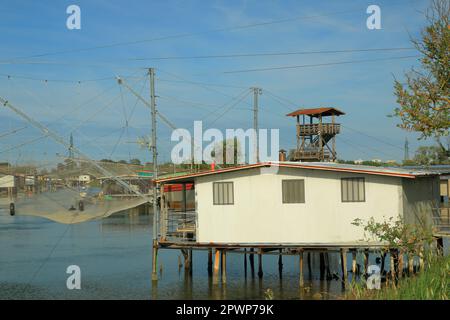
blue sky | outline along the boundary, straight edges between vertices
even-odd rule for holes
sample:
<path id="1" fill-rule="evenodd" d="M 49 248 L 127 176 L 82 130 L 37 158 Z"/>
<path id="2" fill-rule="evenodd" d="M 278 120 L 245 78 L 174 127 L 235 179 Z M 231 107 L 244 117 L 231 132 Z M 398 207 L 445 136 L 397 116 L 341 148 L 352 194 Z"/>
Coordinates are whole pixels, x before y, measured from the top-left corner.
<path id="1" fill-rule="evenodd" d="M 396 128 L 397 119 L 387 117 L 396 106 L 392 87 L 394 78 L 403 79 L 403 73 L 418 63 L 417 58 L 389 59 L 417 55 L 417 51 L 409 50 L 209 59 L 153 60 L 133 60 L 139 58 L 236 54 L 411 47 L 410 37 L 417 37 L 425 22 L 423 12 L 429 1 L 302 1 L 298 0 L 198 1 L 6 1 L 2 0 L 0 15 L 1 44 L 0 57 L 0 95 L 68 139 L 72 131 L 77 147 L 94 158 L 127 159 L 137 157 L 144 161 L 151 159 L 150 154 L 133 143 L 137 138 L 150 133 L 150 111 L 124 88 L 120 87 L 112 77 L 122 76 L 145 97 L 150 96 L 145 74 L 147 66 L 156 68 L 157 80 L 156 85 L 158 109 L 180 128 L 191 128 L 194 120 L 204 120 L 204 128 L 248 128 L 252 127 L 251 94 L 220 118 L 233 98 L 255 85 L 264 89 L 260 101 L 260 128 L 280 128 L 280 147 L 288 149 L 295 145 L 294 119 L 284 116 L 294 108 L 327 106 L 336 107 L 347 113 L 340 120 L 344 127 L 337 143 L 339 157 L 346 159 L 402 159 L 405 137 L 409 138 L 411 154 L 420 144 L 429 144 L 433 141 L 417 141 L 418 135 Z M 12 146 L 20 145 L 41 135 L 37 130 L 29 127 L 16 134 L 0 138 L 0 159 L 13 162 L 57 161 L 56 153 L 67 154 L 66 150 L 47 138 L 7 151 Z M 319 64 L 370 59 L 381 59 L 372 62 L 239 73 L 225 73 L 236 70 Z M 174 143 L 170 142 L 170 129 L 158 123 L 160 161 L 168 161 Z M 1 133 L 28 125 L 9 110 L 0 109 Z M 74 3 L 81 7 L 81 30 L 67 30 L 66 25 L 66 7 Z M 366 29 L 367 8 L 371 3 L 381 7 L 381 30 Z M 289 21 L 246 28 L 235 27 L 285 19 Z M 281 104 L 273 95 L 283 98 Z"/>

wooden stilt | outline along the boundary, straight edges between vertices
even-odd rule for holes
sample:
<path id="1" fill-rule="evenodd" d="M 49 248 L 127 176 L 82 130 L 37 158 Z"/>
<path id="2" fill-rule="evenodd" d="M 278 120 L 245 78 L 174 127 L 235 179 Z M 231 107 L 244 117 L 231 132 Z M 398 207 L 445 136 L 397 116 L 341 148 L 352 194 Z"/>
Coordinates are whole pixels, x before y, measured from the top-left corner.
<path id="1" fill-rule="evenodd" d="M 219 271 L 220 253 L 221 253 L 219 249 L 215 249 L 214 261 L 213 276 L 213 284 L 218 284 Z"/>
<path id="2" fill-rule="evenodd" d="M 308 270 L 309 280 L 312 280 L 312 273 L 311 258 L 311 252 L 308 252 L 307 257 Z"/>
<path id="3" fill-rule="evenodd" d="M 436 240 L 436 246 L 438 255 L 443 255 L 443 239 L 442 237 L 438 237 Z"/>
<path id="4" fill-rule="evenodd" d="M 278 266 L 279 276 L 281 280 L 282 278 L 283 265 L 282 254 L 282 249 L 280 249 L 279 252 L 278 262 Z"/>
<path id="5" fill-rule="evenodd" d="M 357 254 L 356 249 L 355 249 L 351 251 L 352 255 L 352 276 L 353 274 L 352 278 L 354 278 L 351 280 L 355 280 L 356 276 L 357 263 L 356 260 Z"/>
<path id="6" fill-rule="evenodd" d="M 192 277 L 193 267 L 193 251 L 191 248 L 189 251 L 189 273 Z"/>
<path id="7" fill-rule="evenodd" d="M 256 277 L 255 276 L 254 259 L 254 248 L 251 248 L 250 250 L 250 254 L 249 256 L 251 272 L 252 278 Z"/>
<path id="8" fill-rule="evenodd" d="M 226 250 L 223 249 L 222 252 L 221 259 L 222 283 L 226 284 Z"/>
<path id="9" fill-rule="evenodd" d="M 395 262 L 395 252 L 394 250 L 390 250 L 390 268 L 392 283 L 392 284 L 395 288 L 396 279 Z"/>
<path id="10" fill-rule="evenodd" d="M 366 277 L 368 276 L 368 272 L 369 258 L 369 250 L 367 249 L 365 249 L 364 254 L 364 273 Z"/>
<path id="11" fill-rule="evenodd" d="M 261 279 L 263 277 L 263 273 L 262 258 L 262 250 L 261 248 L 258 254 L 258 277 Z"/>
<path id="12" fill-rule="evenodd" d="M 300 288 L 303 288 L 304 286 L 303 266 L 303 250 L 301 249 L 299 253 L 299 284 Z"/>
<path id="13" fill-rule="evenodd" d="M 244 252 L 244 274 L 246 280 L 247 277 L 247 250 L 245 247 Z"/>
<path id="14" fill-rule="evenodd" d="M 346 260 L 347 254 L 347 249 L 342 248 L 341 251 L 341 258 L 342 276 L 344 277 L 342 277 L 344 285 L 347 283 L 347 258 Z"/>
<path id="15" fill-rule="evenodd" d="M 319 260 L 320 266 L 319 264 L 320 274 L 320 280 L 324 280 L 325 274 L 325 268 L 324 253 L 322 252 L 320 252 L 319 256 Z"/>
<path id="16" fill-rule="evenodd" d="M 208 276 L 211 277 L 212 275 L 212 249 L 209 249 L 208 252 Z"/>
<path id="17" fill-rule="evenodd" d="M 332 280 L 331 272 L 330 269 L 329 254 L 327 251 L 325 254 L 325 261 L 326 275 L 326 279 L 329 280 L 327 281 Z"/>
<path id="18" fill-rule="evenodd" d="M 408 272 L 409 276 L 412 276 L 414 272 L 414 256 L 411 251 L 408 255 Z"/>
<path id="19" fill-rule="evenodd" d="M 420 248 L 419 255 L 419 269 L 421 273 L 424 269 L 424 252 L 423 248 L 424 247 Z"/>
<path id="20" fill-rule="evenodd" d="M 153 241 L 152 264 L 152 281 L 156 281 L 158 280 L 157 269 L 157 262 L 158 248 L 157 241 L 155 240 Z"/>
<path id="21" fill-rule="evenodd" d="M 398 254 L 398 277 L 399 279 L 403 277 L 404 263 L 404 253 L 401 249 Z"/>
<path id="22" fill-rule="evenodd" d="M 380 274 L 383 275 L 385 272 L 385 261 L 386 253 L 384 252 L 382 252 L 381 255 L 380 259 L 381 258 Z"/>

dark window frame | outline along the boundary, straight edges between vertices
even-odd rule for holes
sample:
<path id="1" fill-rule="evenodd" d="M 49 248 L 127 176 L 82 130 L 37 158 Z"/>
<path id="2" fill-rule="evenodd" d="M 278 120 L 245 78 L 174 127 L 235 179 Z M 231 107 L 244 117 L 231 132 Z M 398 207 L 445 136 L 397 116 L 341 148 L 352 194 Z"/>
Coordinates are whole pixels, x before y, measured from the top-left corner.
<path id="1" fill-rule="evenodd" d="M 230 182 L 229 181 L 225 182 L 213 182 L 213 205 L 234 205 L 234 182 Z M 230 186 L 231 184 L 231 192 L 229 193 L 230 190 L 228 186 Z M 230 199 L 230 195 L 231 197 L 231 202 Z M 220 196 L 219 192 L 221 192 Z M 216 188 L 217 185 L 217 190 Z M 224 187 L 227 186 L 226 188 Z"/>
<path id="2" fill-rule="evenodd" d="M 364 177 L 347 177 L 345 178 L 341 178 L 341 202 L 343 203 L 362 202 L 366 202 L 366 198 L 365 179 Z M 345 191 L 347 196 L 345 200 L 344 197 L 344 181 L 347 182 L 346 187 L 347 187 Z M 351 182 L 352 193 L 351 198 L 349 195 L 349 182 Z M 360 188 L 359 187 L 359 183 L 361 183 L 362 181 L 362 198 L 361 200 L 361 195 L 359 193 Z M 356 186 L 358 191 L 356 197 L 355 195 L 354 188 L 356 184 Z M 354 199 L 356 198 L 357 200 Z"/>
<path id="3" fill-rule="evenodd" d="M 285 204 L 303 204 L 306 202 L 305 189 L 305 179 L 282 179 L 282 203 Z M 289 191 L 286 190 L 289 186 L 289 184 L 297 183 L 301 181 L 301 185 L 300 189 L 303 193 L 298 197 L 300 197 L 299 201 L 294 201 L 289 201 L 289 196 L 291 196 L 291 194 L 286 194 L 284 193 Z M 294 194 L 293 198 L 295 199 L 295 195 Z M 289 192 L 293 192 L 292 190 Z"/>

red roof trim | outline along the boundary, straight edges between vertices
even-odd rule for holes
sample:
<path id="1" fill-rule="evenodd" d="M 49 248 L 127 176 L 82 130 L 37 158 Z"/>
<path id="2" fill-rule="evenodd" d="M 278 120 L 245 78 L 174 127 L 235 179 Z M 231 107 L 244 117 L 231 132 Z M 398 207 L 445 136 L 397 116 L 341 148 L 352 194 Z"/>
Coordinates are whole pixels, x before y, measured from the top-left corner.
<path id="1" fill-rule="evenodd" d="M 335 171 L 339 172 L 362 173 L 374 175 L 388 176 L 410 178 L 414 178 L 417 176 L 413 174 L 402 173 L 386 172 L 358 169 L 343 168 L 329 167 L 317 165 L 286 164 L 284 163 L 273 163 L 268 162 L 264 163 L 261 163 L 229 168 L 211 171 L 206 171 L 173 177 L 157 179 L 156 182 L 159 183 L 163 182 L 172 181 L 182 180 L 187 178 L 191 178 L 204 176 L 222 173 L 231 172 L 248 169 L 255 168 L 273 166 L 285 167 L 292 168 L 298 168 L 316 170 Z"/>

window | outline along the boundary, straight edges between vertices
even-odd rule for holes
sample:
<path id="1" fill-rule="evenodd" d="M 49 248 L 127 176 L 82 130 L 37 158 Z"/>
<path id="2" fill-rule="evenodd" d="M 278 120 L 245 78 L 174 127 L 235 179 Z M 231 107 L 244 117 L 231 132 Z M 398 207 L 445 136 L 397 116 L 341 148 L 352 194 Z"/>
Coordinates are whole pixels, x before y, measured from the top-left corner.
<path id="1" fill-rule="evenodd" d="M 304 180 L 302 179 L 299 179 L 295 180 L 282 180 L 282 202 L 285 203 L 305 203 L 305 199 Z"/>
<path id="2" fill-rule="evenodd" d="M 365 202 L 365 182 L 364 178 L 341 178 L 341 196 L 342 202 Z"/>
<path id="3" fill-rule="evenodd" d="M 233 205 L 234 203 L 234 191 L 233 182 L 214 182 L 213 185 L 213 204 L 216 205 Z"/>

